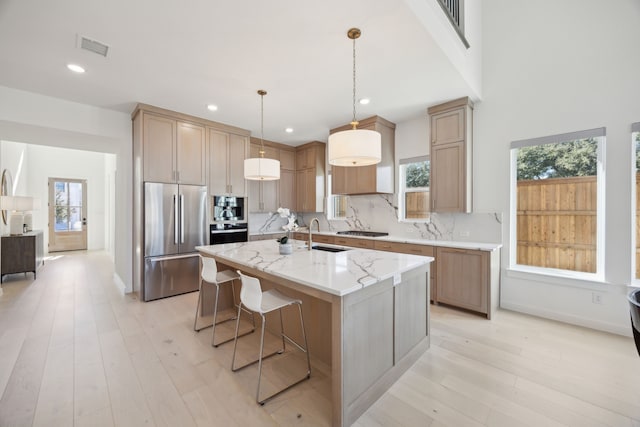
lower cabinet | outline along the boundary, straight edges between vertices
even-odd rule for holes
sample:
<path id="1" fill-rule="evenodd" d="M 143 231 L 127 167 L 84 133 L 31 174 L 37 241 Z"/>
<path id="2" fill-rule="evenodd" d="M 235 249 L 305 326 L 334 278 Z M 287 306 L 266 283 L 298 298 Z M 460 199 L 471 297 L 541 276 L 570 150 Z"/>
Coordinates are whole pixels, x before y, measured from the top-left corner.
<path id="1" fill-rule="evenodd" d="M 486 314 L 490 317 L 491 300 L 490 283 L 490 252 L 485 251 L 438 247 L 436 252 L 437 274 L 437 301 L 459 307 Z"/>
<path id="2" fill-rule="evenodd" d="M 376 240 L 374 242 L 374 249 L 379 250 L 428 256 L 436 258 L 436 251 L 433 246 L 416 244 L 393 242 Z M 435 261 L 430 264 L 430 300 L 434 303 L 437 299 L 437 286 L 436 281 L 437 263 Z"/>
<path id="3" fill-rule="evenodd" d="M 340 245 L 354 247 L 369 249 L 374 249 L 374 241 L 372 240 L 337 236 L 334 238 L 334 242 L 336 245 Z"/>
<path id="4" fill-rule="evenodd" d="M 313 241 L 317 243 L 323 243 L 401 253 L 429 256 L 435 259 L 430 265 L 430 300 L 435 304 L 441 303 L 465 309 L 486 315 L 489 320 L 493 310 L 497 308 L 499 299 L 500 250 L 489 251 L 443 247 L 409 243 L 393 242 L 382 240 L 325 235 L 313 233 Z M 307 233 L 294 233 L 293 238 L 301 240 L 307 240 Z"/>

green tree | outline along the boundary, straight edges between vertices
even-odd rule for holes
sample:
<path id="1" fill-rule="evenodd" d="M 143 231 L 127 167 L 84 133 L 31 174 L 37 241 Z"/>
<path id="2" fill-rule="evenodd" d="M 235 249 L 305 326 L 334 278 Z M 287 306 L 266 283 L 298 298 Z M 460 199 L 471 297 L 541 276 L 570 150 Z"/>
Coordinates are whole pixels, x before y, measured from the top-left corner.
<path id="1" fill-rule="evenodd" d="M 406 188 L 429 187 L 430 171 L 430 163 L 428 160 L 422 162 L 412 163 L 406 166 Z"/>
<path id="2" fill-rule="evenodd" d="M 597 141 L 591 137 L 587 139 L 576 140 L 563 143 L 539 145 L 518 149 L 517 174 L 518 180 L 523 180 L 596 175 L 597 171 Z"/>

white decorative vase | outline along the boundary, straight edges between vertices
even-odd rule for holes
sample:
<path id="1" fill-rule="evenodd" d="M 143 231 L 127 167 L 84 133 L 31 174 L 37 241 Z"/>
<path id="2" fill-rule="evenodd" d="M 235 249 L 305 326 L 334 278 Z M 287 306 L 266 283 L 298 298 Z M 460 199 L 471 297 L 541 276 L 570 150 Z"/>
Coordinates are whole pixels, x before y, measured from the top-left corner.
<path id="1" fill-rule="evenodd" d="M 292 253 L 293 249 L 293 245 L 291 243 L 287 243 L 285 244 L 279 244 L 279 253 L 283 255 L 293 254 Z"/>

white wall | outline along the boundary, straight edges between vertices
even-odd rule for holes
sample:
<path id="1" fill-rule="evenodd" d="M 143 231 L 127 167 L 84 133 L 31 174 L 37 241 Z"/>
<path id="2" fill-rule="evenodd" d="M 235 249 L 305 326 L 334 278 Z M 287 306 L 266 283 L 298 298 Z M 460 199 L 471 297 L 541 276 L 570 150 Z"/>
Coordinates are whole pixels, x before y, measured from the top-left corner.
<path id="1" fill-rule="evenodd" d="M 507 272 L 509 257 L 509 217 L 505 215 L 501 305 L 505 307 L 609 331 L 630 334 L 629 314 L 625 296 L 631 277 L 631 237 L 634 230 L 631 217 L 631 150 L 630 123 L 640 121 L 640 57 L 637 53 L 640 36 L 640 3 L 635 0 L 618 0 L 614 2 L 573 0 L 553 1 L 514 0 L 507 2 L 484 1 L 483 6 L 483 100 L 475 107 L 474 162 L 474 209 L 481 211 L 497 210 L 509 213 L 509 146 L 511 141 L 606 126 L 606 206 L 605 279 L 603 284 Z M 592 292 L 602 293 L 603 304 L 597 305 L 592 303 Z"/>
<path id="2" fill-rule="evenodd" d="M 115 178 L 116 205 L 114 222 L 115 232 L 114 252 L 116 280 L 120 281 L 125 290 L 130 291 L 132 283 L 132 141 L 131 120 L 129 114 L 122 113 L 0 86 L 0 140 L 17 141 L 32 144 L 70 148 L 116 154 L 116 170 L 112 171 Z"/>
<path id="3" fill-rule="evenodd" d="M 15 154 L 24 153 L 24 160 L 20 180 L 25 182 L 26 186 L 21 192 L 16 194 L 36 197 L 41 200 L 42 208 L 33 212 L 33 228 L 43 230 L 45 250 L 49 241 L 47 201 L 48 197 L 48 178 L 85 179 L 87 183 L 87 217 L 88 221 L 87 230 L 87 245 L 89 250 L 106 249 L 105 229 L 108 229 L 106 219 L 109 206 L 106 202 L 105 195 L 106 175 L 105 166 L 107 157 L 115 158 L 114 155 L 101 153 L 68 149 L 5 141 L 0 141 L 2 153 L 0 165 L 2 169 L 7 168 L 13 172 L 19 169 L 19 165 L 15 161 L 11 163 L 10 158 L 22 157 Z"/>
<path id="4" fill-rule="evenodd" d="M 465 28 L 465 37 L 471 47 L 466 49 L 437 0 L 405 0 L 425 28 L 431 35 L 471 89 L 472 93 L 466 94 L 475 100 L 482 97 L 482 57 L 483 53 L 482 32 L 483 25 L 482 18 L 482 6 L 484 2 L 480 0 L 466 1 L 464 14 Z"/>

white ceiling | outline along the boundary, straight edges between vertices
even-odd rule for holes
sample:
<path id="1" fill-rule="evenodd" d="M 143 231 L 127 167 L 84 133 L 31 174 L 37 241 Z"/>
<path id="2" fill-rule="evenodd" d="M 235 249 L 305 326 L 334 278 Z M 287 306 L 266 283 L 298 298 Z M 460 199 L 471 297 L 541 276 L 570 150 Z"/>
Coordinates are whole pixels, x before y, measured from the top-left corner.
<path id="1" fill-rule="evenodd" d="M 345 34 L 353 26 L 362 29 L 362 37 L 356 42 L 358 97 L 371 97 L 369 106 L 357 105 L 359 119 L 377 114 L 396 123 L 426 114 L 427 106 L 471 93 L 470 88 L 403 0 L 326 0 L 311 2 L 296 0 L 249 1 L 245 0 L 105 0 L 0 0 L 0 85 L 129 113 L 141 102 L 248 129 L 260 136 L 260 98 L 256 91 L 263 88 L 269 92 L 264 101 L 264 139 L 297 145 L 313 140 L 326 141 L 329 129 L 350 122 L 352 113 L 352 43 Z M 110 45 L 107 58 L 78 48 L 76 40 L 78 34 Z M 66 70 L 69 62 L 85 66 L 86 74 L 78 75 Z M 211 113 L 205 108 L 208 103 L 216 104 L 220 110 Z M 294 134 L 284 133 L 286 127 L 294 128 Z"/>

